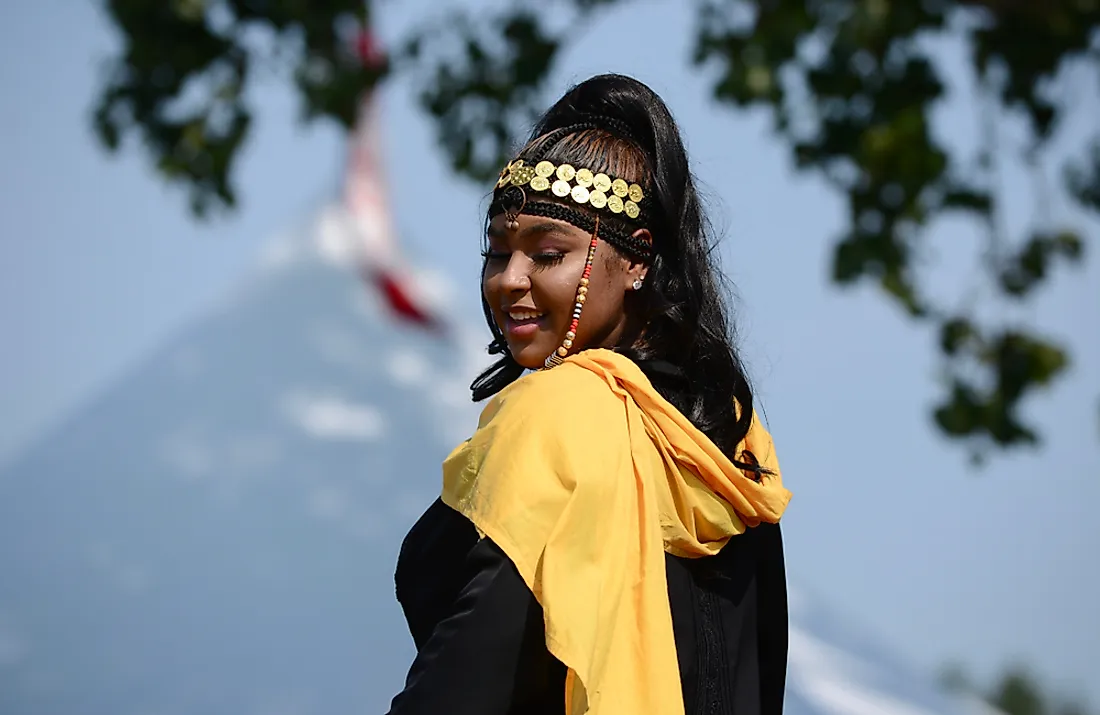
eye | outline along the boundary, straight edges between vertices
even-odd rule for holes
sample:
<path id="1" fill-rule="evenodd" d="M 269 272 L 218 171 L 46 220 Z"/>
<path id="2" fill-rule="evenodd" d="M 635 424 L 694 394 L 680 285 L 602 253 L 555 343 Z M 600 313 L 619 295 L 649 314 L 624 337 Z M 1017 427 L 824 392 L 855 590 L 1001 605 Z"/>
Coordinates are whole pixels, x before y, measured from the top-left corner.
<path id="1" fill-rule="evenodd" d="M 533 258 L 536 263 L 539 267 L 550 267 L 559 264 L 564 260 L 565 254 L 558 252 L 548 252 L 544 253 L 536 254 Z"/>
<path id="2" fill-rule="evenodd" d="M 507 252 L 496 251 L 490 250 L 486 250 L 481 253 L 482 258 L 488 263 L 492 263 L 507 262 L 509 259 L 511 254 Z"/>

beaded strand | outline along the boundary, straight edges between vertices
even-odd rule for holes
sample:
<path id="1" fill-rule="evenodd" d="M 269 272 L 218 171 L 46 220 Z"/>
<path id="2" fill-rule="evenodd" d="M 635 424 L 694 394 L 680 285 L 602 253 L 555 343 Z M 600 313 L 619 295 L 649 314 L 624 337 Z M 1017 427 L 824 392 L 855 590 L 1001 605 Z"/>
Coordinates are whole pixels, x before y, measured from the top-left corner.
<path id="1" fill-rule="evenodd" d="M 598 240 L 599 224 L 599 217 L 596 217 L 595 225 L 582 274 L 577 291 L 571 321 L 562 344 L 545 359 L 544 369 L 551 368 L 562 363 L 572 347 L 576 338 L 579 322 L 584 305 L 586 301 L 591 272 Z"/>

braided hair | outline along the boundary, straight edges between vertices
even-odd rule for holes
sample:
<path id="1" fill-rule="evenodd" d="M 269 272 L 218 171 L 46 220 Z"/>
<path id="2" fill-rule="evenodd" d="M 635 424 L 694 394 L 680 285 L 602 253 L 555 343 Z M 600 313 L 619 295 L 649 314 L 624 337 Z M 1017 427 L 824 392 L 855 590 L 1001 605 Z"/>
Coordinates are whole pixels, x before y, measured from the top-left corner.
<path id="1" fill-rule="evenodd" d="M 614 175 L 628 183 L 645 184 L 646 173 L 643 160 L 625 122 L 612 117 L 594 117 L 552 130 L 529 141 L 517 158 L 532 166 L 545 159 L 557 164 L 577 164 L 593 171 Z M 600 223 L 600 237 L 613 245 L 622 253 L 647 264 L 651 255 L 651 245 L 632 235 L 640 228 L 647 227 L 647 215 L 643 207 L 635 218 L 622 214 L 604 214 Z M 595 225 L 594 214 L 549 193 L 524 195 L 523 213 L 566 221 L 591 234 Z M 513 187 L 499 187 L 488 210 L 488 219 L 504 211 L 510 194 L 518 191 Z M 614 155 L 626 156 L 635 155 L 633 161 L 614 161 Z"/>

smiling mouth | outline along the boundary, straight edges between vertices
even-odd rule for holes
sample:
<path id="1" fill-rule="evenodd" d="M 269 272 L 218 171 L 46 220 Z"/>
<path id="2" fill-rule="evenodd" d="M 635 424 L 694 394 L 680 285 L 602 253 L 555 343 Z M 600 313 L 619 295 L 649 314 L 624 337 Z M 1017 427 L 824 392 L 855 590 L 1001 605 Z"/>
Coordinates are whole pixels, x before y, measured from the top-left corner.
<path id="1" fill-rule="evenodd" d="M 546 315 L 542 312 L 522 310 L 524 311 L 509 311 L 507 314 L 510 320 L 518 325 L 522 325 L 534 323 Z"/>
<path id="2" fill-rule="evenodd" d="M 510 310 L 506 312 L 505 329 L 510 338 L 524 340 L 531 339 L 544 327 L 547 314 L 539 311 L 523 310 Z"/>

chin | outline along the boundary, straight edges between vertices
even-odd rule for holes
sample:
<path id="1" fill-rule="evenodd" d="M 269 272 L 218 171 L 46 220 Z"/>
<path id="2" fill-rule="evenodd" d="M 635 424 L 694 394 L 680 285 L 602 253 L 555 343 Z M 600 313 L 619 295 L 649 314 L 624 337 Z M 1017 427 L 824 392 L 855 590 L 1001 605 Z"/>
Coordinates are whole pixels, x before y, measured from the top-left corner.
<path id="1" fill-rule="evenodd" d="M 543 341 L 535 341 L 516 345 L 512 344 L 509 345 L 509 351 L 516 362 L 526 369 L 533 370 L 539 369 L 543 367 L 546 359 L 556 348 L 556 346 L 551 347 L 539 345 Z"/>

